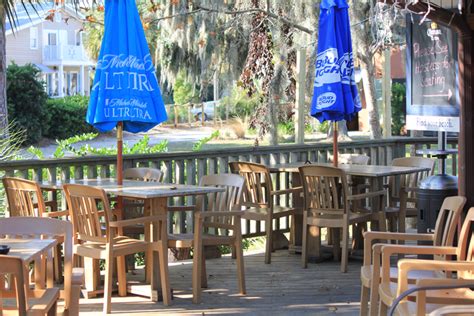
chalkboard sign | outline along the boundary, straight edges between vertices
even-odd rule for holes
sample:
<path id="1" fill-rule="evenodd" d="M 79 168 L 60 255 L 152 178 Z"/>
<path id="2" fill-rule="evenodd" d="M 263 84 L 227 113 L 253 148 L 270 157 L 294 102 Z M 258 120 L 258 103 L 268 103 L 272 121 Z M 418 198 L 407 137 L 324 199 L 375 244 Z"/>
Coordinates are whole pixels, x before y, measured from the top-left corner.
<path id="1" fill-rule="evenodd" d="M 459 108 L 457 60 L 457 41 L 456 34 L 447 27 L 428 20 L 420 24 L 420 17 L 415 17 L 412 24 L 411 17 L 407 26 L 407 128 L 416 130 L 459 131 Z"/>

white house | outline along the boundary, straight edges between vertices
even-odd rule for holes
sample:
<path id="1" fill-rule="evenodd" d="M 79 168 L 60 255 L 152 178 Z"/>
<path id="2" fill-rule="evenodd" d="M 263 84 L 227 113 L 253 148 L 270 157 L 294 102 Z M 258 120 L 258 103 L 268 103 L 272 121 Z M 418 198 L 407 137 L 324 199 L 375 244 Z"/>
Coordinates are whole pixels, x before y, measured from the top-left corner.
<path id="1" fill-rule="evenodd" d="M 16 27 L 12 27 L 7 21 L 6 28 L 6 41 L 7 65 L 13 62 L 19 65 L 30 63 L 35 64 L 41 71 L 46 84 L 46 90 L 51 97 L 61 97 L 67 95 L 89 95 L 90 89 L 89 71 L 94 64 L 87 55 L 83 45 L 83 16 L 72 7 L 67 6 L 57 6 L 50 2 L 35 6 L 36 10 L 30 5 L 26 4 L 27 11 L 21 4 L 16 5 L 18 20 Z"/>

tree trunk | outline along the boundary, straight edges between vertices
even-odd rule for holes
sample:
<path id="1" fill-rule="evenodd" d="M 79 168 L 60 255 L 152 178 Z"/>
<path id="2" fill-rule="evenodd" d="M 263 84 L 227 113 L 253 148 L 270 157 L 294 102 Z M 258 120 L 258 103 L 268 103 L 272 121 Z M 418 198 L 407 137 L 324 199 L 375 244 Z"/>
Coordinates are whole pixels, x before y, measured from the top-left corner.
<path id="1" fill-rule="evenodd" d="M 5 131 L 8 125 L 8 119 L 7 96 L 7 87 L 6 76 L 7 78 L 6 70 L 6 40 L 5 27 L 6 15 L 5 8 L 3 0 L 0 4 L 0 23 L 1 27 L 0 34 L 0 130 Z"/>
<path id="2" fill-rule="evenodd" d="M 371 128 L 371 138 L 378 139 L 382 137 L 382 134 L 381 130 L 375 90 L 375 66 L 373 60 L 373 53 L 371 50 L 372 37 L 370 27 L 364 23 L 360 23 L 351 28 L 353 39 L 353 43 L 354 51 L 361 63 L 362 77 L 366 104 L 369 117 L 369 124 Z M 363 21 L 370 17 L 370 0 L 353 0 L 350 4 L 350 9 L 349 11 L 352 23 L 359 21 Z"/>
<path id="3" fill-rule="evenodd" d="M 366 108 L 368 112 L 369 118 L 369 124 L 371 127 L 371 139 L 377 139 L 381 138 L 382 134 L 380 126 L 380 118 L 378 109 L 377 104 L 375 86 L 375 67 L 372 58 L 363 57 L 361 56 L 362 75 L 362 79 L 366 104 Z"/>
<path id="4" fill-rule="evenodd" d="M 338 126 L 338 140 L 341 141 L 345 141 L 350 140 L 350 138 L 348 134 L 347 122 L 344 120 L 337 122 Z M 333 121 L 330 121 L 330 125 L 327 135 L 328 140 L 333 138 L 334 126 L 334 125 Z"/>

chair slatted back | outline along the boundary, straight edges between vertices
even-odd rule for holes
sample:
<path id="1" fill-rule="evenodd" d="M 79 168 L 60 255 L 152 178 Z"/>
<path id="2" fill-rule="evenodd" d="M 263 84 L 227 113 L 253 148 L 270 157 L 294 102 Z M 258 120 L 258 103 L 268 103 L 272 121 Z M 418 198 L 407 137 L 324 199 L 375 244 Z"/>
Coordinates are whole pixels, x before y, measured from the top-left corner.
<path id="1" fill-rule="evenodd" d="M 0 275 L 9 275 L 12 277 L 13 281 L 11 289 L 15 289 L 16 302 L 16 306 L 19 315 L 27 315 L 27 311 L 29 308 L 27 297 L 27 293 L 28 289 L 27 287 L 28 273 L 22 259 L 17 257 L 6 255 L 0 255 Z M 1 299 L 1 292 L 0 294 L 0 301 Z M 1 309 L 0 312 L 1 315 Z"/>
<path id="2" fill-rule="evenodd" d="M 396 177 L 389 177 L 389 185 L 390 195 L 395 198 L 399 198 L 399 189 L 402 187 L 416 189 L 414 188 L 418 188 L 419 183 L 424 179 L 429 176 L 433 175 L 434 172 L 435 160 L 433 159 L 421 157 L 405 157 L 401 158 L 397 158 L 392 160 L 392 166 L 413 167 L 423 167 L 431 169 L 427 171 L 416 172 L 400 176 L 398 183 Z M 408 192 L 408 202 L 416 203 L 417 199 L 416 198 L 415 191 L 412 190 Z"/>
<path id="3" fill-rule="evenodd" d="M 265 165 L 248 162 L 230 162 L 229 165 L 232 173 L 240 174 L 245 180 L 245 184 L 243 194 L 243 201 L 242 205 L 247 206 L 266 207 L 270 207 L 273 202 L 271 197 L 272 187 L 272 182 L 269 170 Z"/>
<path id="4" fill-rule="evenodd" d="M 459 239 L 457 249 L 457 259 L 461 261 L 469 261 L 474 262 L 474 207 L 471 207 L 468 212 L 464 220 Z M 458 271 L 458 278 L 465 279 L 474 279 L 474 263 L 472 271 Z"/>
<path id="5" fill-rule="evenodd" d="M 69 184 L 63 186 L 69 208 L 75 236 L 79 241 L 106 242 L 106 236 L 109 236 L 109 222 L 113 220 L 107 196 L 105 190 L 83 185 Z M 103 225 L 101 218 L 105 218 L 105 231 L 102 229 Z"/>
<path id="6" fill-rule="evenodd" d="M 445 198 L 441 207 L 438 214 L 434 232 L 434 239 L 433 246 L 453 246 L 454 238 L 458 223 L 460 219 L 463 208 L 466 202 L 466 198 L 461 196 L 454 196 Z M 444 256 L 439 256 L 439 255 L 434 257 L 437 259 L 444 259 Z"/>
<path id="7" fill-rule="evenodd" d="M 59 237 L 59 236 L 63 238 L 64 269 L 64 276 L 65 280 L 71 280 L 73 265 L 72 261 L 73 257 L 73 227 L 71 223 L 67 221 L 56 219 L 40 217 L 13 217 L 9 218 L 0 218 L 0 238 L 47 239 L 53 239 Z M 71 282 L 64 282 L 65 298 L 70 297 L 71 289 Z M 3 265 L 3 257 L 0 261 L 0 272 Z M 69 301 L 67 299 L 65 308 L 68 308 Z M 19 282 L 18 284 L 23 284 Z"/>
<path id="8" fill-rule="evenodd" d="M 338 154 L 338 163 L 343 164 L 349 164 L 364 165 L 368 165 L 370 161 L 370 157 L 366 155 L 358 154 L 353 154 L 346 153 L 342 154 Z M 329 156 L 329 161 L 333 161 L 333 155 Z"/>
<path id="9" fill-rule="evenodd" d="M 221 174 L 217 175 L 209 175 L 201 177 L 199 184 L 201 186 L 211 186 L 225 189 L 226 191 L 207 194 L 207 196 L 199 196 L 197 199 L 197 210 L 202 211 L 221 212 L 232 211 L 236 211 L 241 201 L 244 182 L 245 181 L 243 177 L 235 174 Z M 224 228 L 228 225 L 232 225 L 232 216 L 227 217 L 209 217 L 204 226 L 219 228 Z"/>
<path id="10" fill-rule="evenodd" d="M 161 182 L 163 177 L 163 173 L 160 169 L 139 167 L 141 168 L 129 168 L 124 170 L 124 179 L 131 180 L 151 182 Z M 144 204 L 143 200 L 130 199 L 122 198 L 123 218 L 126 219 L 142 217 L 144 214 Z"/>
<path id="11" fill-rule="evenodd" d="M 307 165 L 299 168 L 301 179 L 303 186 L 304 200 L 305 210 L 309 211 L 319 217 L 327 217 L 342 216 L 348 213 L 347 194 L 347 177 L 344 171 L 338 168 L 332 167 Z"/>
<path id="12" fill-rule="evenodd" d="M 163 173 L 160 169 L 139 167 L 141 168 L 129 168 L 124 170 L 124 179 L 135 180 L 151 182 L 161 182 L 163 177 Z"/>
<path id="13" fill-rule="evenodd" d="M 45 211 L 45 205 L 41 190 L 39 186 L 36 182 L 18 178 L 6 177 L 2 179 L 7 197 L 9 208 L 9 213 L 10 217 L 19 216 L 30 216 L 28 217 L 41 216 Z"/>

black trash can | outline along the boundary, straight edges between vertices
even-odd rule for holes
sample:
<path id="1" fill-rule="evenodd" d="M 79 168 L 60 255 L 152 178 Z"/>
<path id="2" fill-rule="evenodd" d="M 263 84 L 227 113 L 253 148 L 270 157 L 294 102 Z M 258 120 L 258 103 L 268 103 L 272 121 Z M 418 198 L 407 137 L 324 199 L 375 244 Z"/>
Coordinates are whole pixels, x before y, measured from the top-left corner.
<path id="1" fill-rule="evenodd" d="M 418 206 L 417 229 L 418 233 L 427 233 L 432 231 L 435 227 L 438 214 L 444 199 L 449 196 L 454 196 L 458 194 L 457 181 L 457 177 L 444 174 L 439 174 L 427 178 L 422 181 L 417 192 Z"/>

